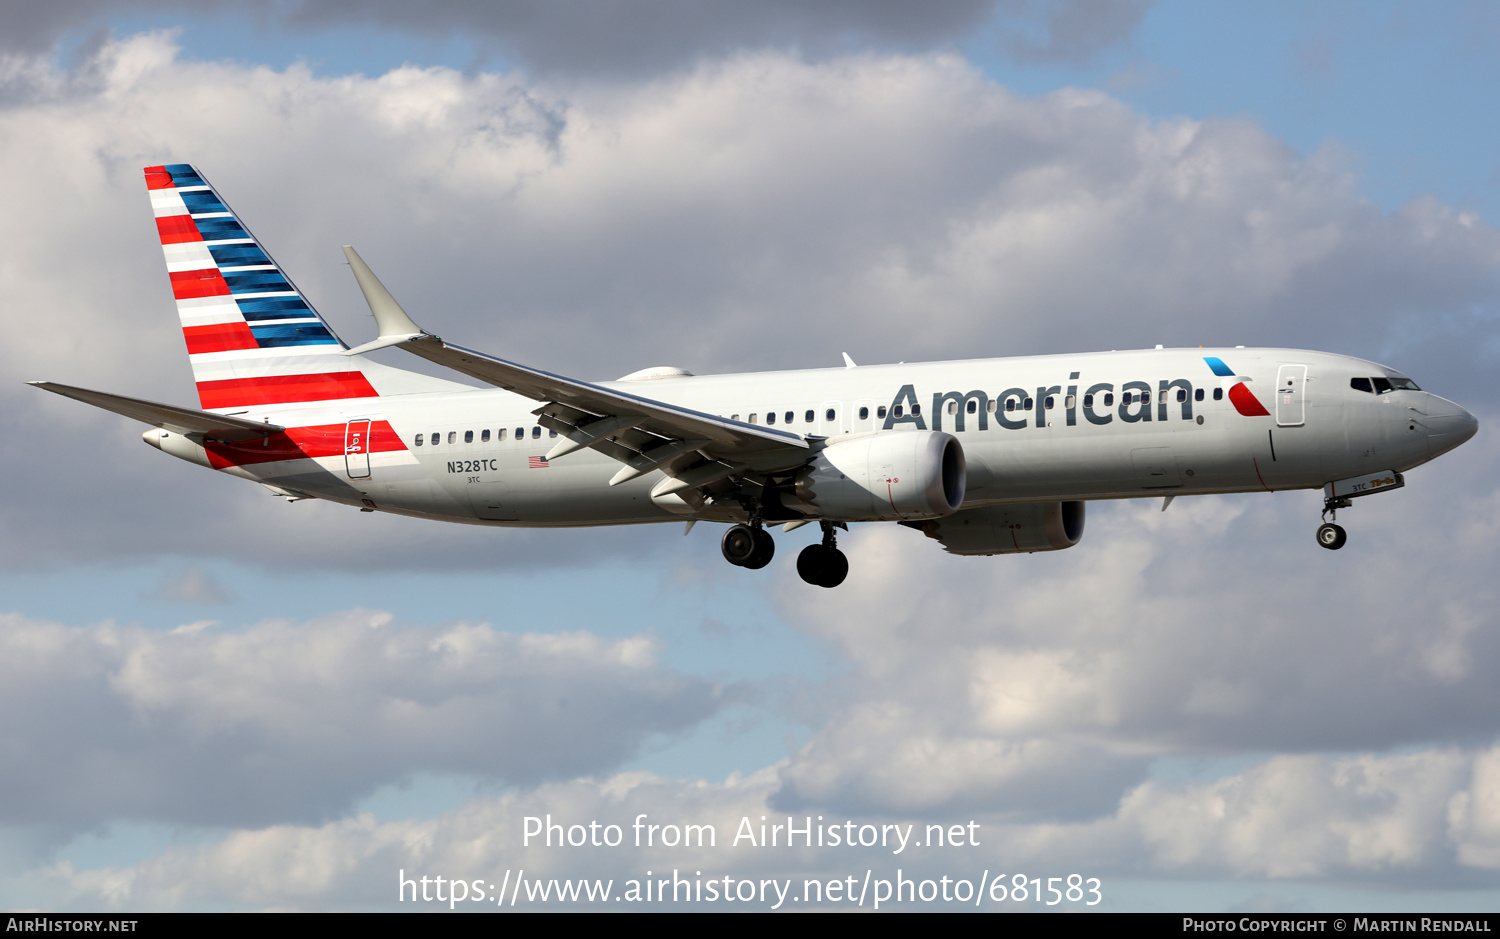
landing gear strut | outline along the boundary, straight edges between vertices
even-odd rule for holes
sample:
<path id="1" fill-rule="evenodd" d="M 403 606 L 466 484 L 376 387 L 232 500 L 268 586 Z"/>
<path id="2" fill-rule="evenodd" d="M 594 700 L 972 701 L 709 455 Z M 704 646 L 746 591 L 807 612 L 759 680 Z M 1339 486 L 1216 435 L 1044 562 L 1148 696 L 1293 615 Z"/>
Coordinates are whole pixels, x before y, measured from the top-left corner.
<path id="1" fill-rule="evenodd" d="M 721 549 L 725 558 L 729 563 L 749 569 L 760 569 L 768 565 L 775 553 L 775 545 L 771 536 L 764 529 L 757 518 L 749 525 L 740 524 L 731 527 L 725 534 L 721 542 Z"/>
<path id="2" fill-rule="evenodd" d="M 1329 519 L 1336 520 L 1336 512 L 1338 508 L 1347 508 L 1352 504 L 1348 498 L 1330 498 L 1325 500 L 1325 506 L 1322 514 L 1323 522 L 1318 528 L 1316 534 L 1316 539 L 1319 545 L 1330 550 L 1336 550 L 1342 548 L 1347 540 L 1347 534 L 1344 528 Z"/>
<path id="3" fill-rule="evenodd" d="M 799 575 L 806 583 L 827 588 L 836 587 L 845 580 L 849 568 L 846 556 L 836 547 L 835 528 L 832 523 L 825 521 L 820 523 L 823 531 L 822 543 L 807 546 L 799 555 L 797 565 Z"/>

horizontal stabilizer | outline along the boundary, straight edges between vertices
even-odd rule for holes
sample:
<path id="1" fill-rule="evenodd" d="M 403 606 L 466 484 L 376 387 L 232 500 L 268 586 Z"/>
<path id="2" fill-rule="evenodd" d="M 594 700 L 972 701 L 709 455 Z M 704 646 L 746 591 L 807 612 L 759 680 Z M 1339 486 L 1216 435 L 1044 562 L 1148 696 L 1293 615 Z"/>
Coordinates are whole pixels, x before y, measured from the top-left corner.
<path id="1" fill-rule="evenodd" d="M 27 384 L 144 422 L 151 425 L 185 435 L 209 436 L 225 442 L 256 439 L 284 430 L 283 426 L 203 411 L 173 406 L 50 382 L 38 381 Z"/>

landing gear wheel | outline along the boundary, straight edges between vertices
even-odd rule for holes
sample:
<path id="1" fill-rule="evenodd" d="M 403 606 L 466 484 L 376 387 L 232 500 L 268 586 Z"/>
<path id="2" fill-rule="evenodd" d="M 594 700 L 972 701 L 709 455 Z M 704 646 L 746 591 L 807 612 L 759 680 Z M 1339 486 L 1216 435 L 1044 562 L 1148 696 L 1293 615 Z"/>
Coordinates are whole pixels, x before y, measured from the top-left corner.
<path id="1" fill-rule="evenodd" d="M 755 570 L 763 568 L 770 563 L 774 555 L 775 549 L 775 543 L 770 534 L 764 528 L 755 528 L 751 530 L 754 543 L 754 547 L 749 558 L 740 565 L 746 568 Z"/>
<path id="2" fill-rule="evenodd" d="M 846 556 L 837 548 L 819 544 L 808 545 L 798 556 L 797 568 L 800 577 L 807 583 L 827 588 L 837 587 L 846 579 L 849 567 Z"/>
<path id="3" fill-rule="evenodd" d="M 736 525 L 727 530 L 721 541 L 721 548 L 724 558 L 730 563 L 737 566 L 747 566 L 754 556 L 757 548 L 756 530 L 744 525 Z"/>
<path id="4" fill-rule="evenodd" d="M 1342 549 L 1347 540 L 1347 533 L 1341 526 L 1331 523 L 1324 523 L 1317 529 L 1316 538 L 1320 546 L 1332 550 Z"/>

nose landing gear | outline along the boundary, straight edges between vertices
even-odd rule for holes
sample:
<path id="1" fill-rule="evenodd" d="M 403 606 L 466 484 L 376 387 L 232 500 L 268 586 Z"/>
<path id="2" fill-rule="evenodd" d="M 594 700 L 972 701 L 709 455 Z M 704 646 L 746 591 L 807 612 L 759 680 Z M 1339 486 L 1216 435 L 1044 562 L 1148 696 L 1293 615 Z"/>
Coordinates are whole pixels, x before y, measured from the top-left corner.
<path id="1" fill-rule="evenodd" d="M 799 575 L 806 583 L 827 588 L 837 587 L 845 580 L 849 567 L 846 556 L 836 547 L 835 524 L 825 521 L 820 523 L 823 533 L 822 543 L 807 546 L 799 555 L 797 565 Z"/>
<path id="2" fill-rule="evenodd" d="M 1316 539 L 1319 545 L 1330 550 L 1337 550 L 1343 547 L 1347 540 L 1347 534 L 1344 528 L 1329 519 L 1336 520 L 1336 513 L 1338 508 L 1347 508 L 1352 504 L 1348 498 L 1327 498 L 1325 502 L 1325 506 L 1322 514 L 1323 522 L 1318 528 L 1316 534 Z"/>
<path id="3" fill-rule="evenodd" d="M 1320 546 L 1334 551 L 1344 546 L 1347 540 L 1345 529 L 1335 523 L 1337 509 L 1350 507 L 1353 498 L 1404 487 L 1404 478 L 1401 473 L 1390 470 L 1382 470 L 1374 473 L 1327 483 L 1324 487 L 1325 502 L 1322 514 L 1323 523 L 1317 530 L 1316 539 Z"/>
<path id="4" fill-rule="evenodd" d="M 1332 550 L 1336 550 L 1344 546 L 1347 540 L 1347 534 L 1344 528 L 1336 524 L 1330 523 L 1323 523 L 1317 530 L 1316 537 L 1319 544 L 1323 547 Z"/>

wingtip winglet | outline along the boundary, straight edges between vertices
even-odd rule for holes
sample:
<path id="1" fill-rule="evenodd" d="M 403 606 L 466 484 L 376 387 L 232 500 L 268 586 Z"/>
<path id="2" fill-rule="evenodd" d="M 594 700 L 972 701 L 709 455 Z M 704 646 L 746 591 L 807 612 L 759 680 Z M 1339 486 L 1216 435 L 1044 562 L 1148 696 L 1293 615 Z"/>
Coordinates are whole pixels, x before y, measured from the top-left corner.
<path id="1" fill-rule="evenodd" d="M 377 323 L 378 331 L 377 346 L 372 343 L 367 343 L 345 353 L 352 354 L 402 342 L 426 334 L 423 330 L 414 322 L 380 281 L 351 245 L 343 245 L 342 250 L 352 269 L 357 282 Z"/>

